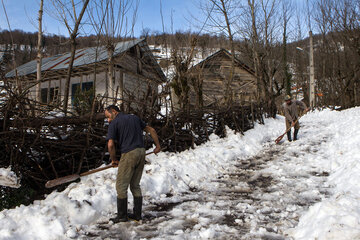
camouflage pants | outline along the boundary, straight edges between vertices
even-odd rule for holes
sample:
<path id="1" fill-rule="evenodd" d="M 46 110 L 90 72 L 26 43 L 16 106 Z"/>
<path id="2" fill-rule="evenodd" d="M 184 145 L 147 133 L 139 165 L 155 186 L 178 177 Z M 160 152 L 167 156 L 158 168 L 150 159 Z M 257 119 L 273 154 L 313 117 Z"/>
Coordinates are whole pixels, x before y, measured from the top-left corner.
<path id="1" fill-rule="evenodd" d="M 287 119 L 285 119 L 286 125 L 286 129 L 289 129 L 291 125 L 291 121 L 290 123 Z M 300 127 L 299 121 L 297 121 L 294 127 L 295 129 L 299 129 Z M 295 120 L 296 122 L 296 119 Z"/>
<path id="2" fill-rule="evenodd" d="M 145 158 L 145 148 L 137 148 L 127 153 L 123 153 L 119 162 L 117 175 L 116 184 L 117 197 L 120 199 L 127 198 L 127 190 L 130 184 L 130 189 L 134 197 L 141 197 L 142 195 L 140 186 L 140 182 L 144 166 Z"/>

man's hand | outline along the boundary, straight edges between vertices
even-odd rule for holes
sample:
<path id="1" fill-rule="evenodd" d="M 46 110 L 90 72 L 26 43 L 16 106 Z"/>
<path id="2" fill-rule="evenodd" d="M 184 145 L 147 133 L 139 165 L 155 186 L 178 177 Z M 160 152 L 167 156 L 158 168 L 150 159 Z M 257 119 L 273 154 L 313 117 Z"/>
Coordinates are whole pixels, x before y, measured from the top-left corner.
<path id="1" fill-rule="evenodd" d="M 113 161 L 111 163 L 114 167 L 118 165 L 119 161 L 117 160 L 116 153 L 115 143 L 113 139 L 109 139 L 108 142 L 108 151 L 110 155 L 110 159 Z"/>
<path id="2" fill-rule="evenodd" d="M 115 166 L 113 167 L 118 166 L 119 162 L 118 160 L 112 160 L 111 165 Z"/>
<path id="3" fill-rule="evenodd" d="M 296 126 L 295 125 L 295 121 L 292 121 L 291 126 L 292 127 Z"/>
<path id="4" fill-rule="evenodd" d="M 145 132 L 149 133 L 154 141 L 154 142 L 156 146 L 156 147 L 153 152 L 156 154 L 160 152 L 161 150 L 160 143 L 156 132 L 155 129 L 149 126 L 146 126 L 144 129 Z"/>
<path id="5" fill-rule="evenodd" d="M 161 151 L 161 147 L 160 146 L 156 146 L 156 147 L 153 152 L 156 154 L 160 152 Z"/>

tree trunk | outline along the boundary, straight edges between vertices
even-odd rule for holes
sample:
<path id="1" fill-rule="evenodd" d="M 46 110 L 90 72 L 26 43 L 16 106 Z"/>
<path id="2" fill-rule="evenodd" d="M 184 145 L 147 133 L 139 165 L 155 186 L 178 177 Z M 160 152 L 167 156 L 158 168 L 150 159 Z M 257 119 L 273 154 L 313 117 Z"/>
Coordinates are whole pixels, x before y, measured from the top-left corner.
<path id="1" fill-rule="evenodd" d="M 38 82 L 36 95 L 36 99 L 40 104 L 41 100 L 41 74 L 42 56 L 42 25 L 43 7 L 43 0 L 41 0 L 40 3 L 40 8 L 38 18 L 39 25 L 38 34 L 37 53 L 37 82 Z"/>
<path id="2" fill-rule="evenodd" d="M 262 80 L 262 78 L 260 72 L 260 64 L 259 55 L 257 50 L 257 46 L 258 38 L 256 26 L 255 7 L 255 5 L 254 0 L 248 0 L 248 3 L 251 10 L 252 31 L 251 37 L 252 47 L 254 65 L 255 75 L 257 79 L 257 88 L 259 93 L 261 93 L 261 90 L 260 83 Z M 266 93 L 266 86 L 264 86 L 265 91 Z"/>
<path id="3" fill-rule="evenodd" d="M 85 0 L 80 14 L 78 18 L 74 17 L 76 20 L 75 25 L 73 30 L 71 30 L 69 25 L 68 25 L 66 21 L 65 25 L 66 24 L 70 34 L 71 52 L 71 54 L 67 74 L 65 86 L 64 102 L 64 106 L 63 111 L 65 115 L 67 115 L 68 107 L 69 91 L 70 87 L 71 75 L 75 56 L 76 48 L 76 39 L 81 21 L 84 14 L 87 6 L 89 2 L 89 0 Z M 75 13 L 75 6 L 73 6 L 74 10 Z"/>
<path id="4" fill-rule="evenodd" d="M 229 37 L 229 39 L 231 50 L 231 68 L 229 78 L 227 81 L 226 85 L 225 94 L 225 100 L 228 105 L 231 105 L 233 98 L 232 90 L 231 86 L 235 69 L 235 50 L 234 45 L 232 32 L 229 19 L 227 10 L 225 5 L 224 0 L 221 0 L 223 10 L 223 14 L 225 19 L 227 29 Z"/>
<path id="5" fill-rule="evenodd" d="M 76 49 L 76 34 L 74 37 L 73 34 L 72 34 L 70 42 L 71 42 L 71 48 L 69 66 L 67 72 L 67 74 L 65 84 L 64 102 L 64 106 L 63 110 L 65 115 L 67 115 L 68 107 L 69 94 L 71 78 L 71 75 L 74 61 Z"/>
<path id="6" fill-rule="evenodd" d="M 110 99 L 110 101 L 106 101 L 107 103 L 111 102 L 112 105 L 115 101 L 114 96 L 114 56 L 113 58 L 114 50 L 114 44 L 108 44 L 107 48 L 108 58 L 108 79 L 107 77 L 108 83 L 108 96 Z"/>

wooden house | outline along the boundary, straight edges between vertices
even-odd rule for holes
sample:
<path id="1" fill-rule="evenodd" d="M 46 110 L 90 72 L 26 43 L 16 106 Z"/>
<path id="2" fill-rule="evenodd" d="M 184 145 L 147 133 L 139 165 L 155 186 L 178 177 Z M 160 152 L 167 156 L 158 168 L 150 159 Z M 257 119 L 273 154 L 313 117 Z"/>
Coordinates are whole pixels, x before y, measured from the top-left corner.
<path id="1" fill-rule="evenodd" d="M 117 103 L 126 102 L 131 103 L 132 108 L 138 104 L 142 104 L 149 96 L 156 97 L 158 90 L 158 85 L 166 81 L 165 76 L 144 39 L 137 39 L 128 41 L 118 42 L 115 46 L 113 54 L 113 60 L 110 65 L 108 58 L 108 52 L 105 46 L 86 48 L 76 50 L 69 90 L 68 106 L 72 106 L 77 92 L 82 92 L 91 90 L 95 91 L 95 96 L 103 96 L 107 104 L 111 104 L 117 98 Z M 70 52 L 54 56 L 42 58 L 41 70 L 42 80 L 40 86 L 36 79 L 36 60 L 27 63 L 7 73 L 5 77 L 14 84 L 21 84 L 23 89 L 29 88 L 28 98 L 40 100 L 44 104 L 60 104 L 64 103 L 65 84 L 70 56 Z"/>
<path id="2" fill-rule="evenodd" d="M 194 82 L 201 83 L 196 86 L 201 86 L 202 104 L 204 107 L 215 106 L 221 106 L 224 102 L 224 96 L 227 82 L 230 77 L 232 62 L 231 54 L 226 49 L 222 49 L 208 57 L 193 67 L 189 71 L 193 80 L 189 82 Z M 235 57 L 235 66 L 232 83 L 231 82 L 232 104 L 239 106 L 250 105 L 250 103 L 256 103 L 258 99 L 263 97 L 263 92 L 258 90 L 258 85 L 255 73 L 252 69 Z M 198 106 L 199 98 L 198 91 L 194 85 L 195 84 L 190 84 L 189 99 L 190 105 L 196 108 Z"/>

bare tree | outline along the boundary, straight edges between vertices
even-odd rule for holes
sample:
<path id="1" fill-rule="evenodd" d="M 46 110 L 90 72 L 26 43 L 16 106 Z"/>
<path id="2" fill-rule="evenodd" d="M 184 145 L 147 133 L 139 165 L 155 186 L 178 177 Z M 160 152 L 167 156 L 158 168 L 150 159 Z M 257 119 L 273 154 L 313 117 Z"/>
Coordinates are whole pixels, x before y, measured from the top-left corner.
<path id="1" fill-rule="evenodd" d="M 284 81 L 286 88 L 286 93 L 287 95 L 291 95 L 291 81 L 292 77 L 289 71 L 288 60 L 287 55 L 288 57 L 287 50 L 288 29 L 289 22 L 292 14 L 291 15 L 290 9 L 292 9 L 291 2 L 287 1 L 288 0 L 283 0 L 282 5 L 282 13 L 283 33 L 283 59 L 282 57 L 283 65 L 283 75 Z"/>
<path id="2" fill-rule="evenodd" d="M 53 5 L 56 11 L 57 11 L 57 15 L 60 19 L 65 25 L 68 31 L 70 38 L 70 43 L 71 47 L 69 65 L 67 72 L 66 80 L 65 84 L 64 103 L 63 110 L 66 115 L 68 111 L 68 104 L 70 84 L 72 70 L 75 56 L 76 46 L 76 41 L 85 11 L 88 5 L 89 0 L 84 0 L 76 2 L 73 0 L 52 0 Z"/>
<path id="3" fill-rule="evenodd" d="M 43 0 L 41 0 L 40 3 L 40 8 L 38 14 L 38 33 L 37 52 L 37 83 L 38 81 L 37 90 L 37 94 L 36 98 L 38 102 L 41 102 L 41 76 L 42 56 L 42 50 L 43 52 L 42 39 L 43 34 L 42 31 L 42 26 L 43 6 Z"/>
<path id="4" fill-rule="evenodd" d="M 320 99 L 321 105 L 340 105 L 345 108 L 351 107 L 359 105 L 359 99 L 360 59 L 360 5 L 359 1 L 351 0 L 317 0 L 316 5 L 315 23 L 321 34 L 321 41 L 316 44 L 315 52 L 319 60 L 315 61 L 317 64 L 316 76 L 318 80 L 316 85 L 318 93 L 323 95 Z"/>
<path id="5" fill-rule="evenodd" d="M 302 93 L 303 95 L 303 99 L 307 102 L 309 101 L 308 90 L 309 90 L 308 85 L 309 85 L 307 81 L 308 75 L 307 71 L 306 70 L 306 66 L 308 66 L 308 58 L 307 60 L 308 55 L 304 55 L 304 52 L 300 52 L 301 48 L 297 48 L 299 47 L 298 43 L 294 50 L 295 52 L 293 59 L 291 59 L 292 63 L 294 63 L 293 68 L 295 75 L 293 76 L 293 80 L 297 89 L 296 90 L 296 97 L 298 97 L 298 94 Z M 300 43 L 303 39 L 304 38 L 302 29 L 303 30 L 304 24 L 303 26 L 304 18 L 303 20 L 304 15 L 302 13 L 302 9 L 298 9 L 296 14 L 296 18 L 294 24 L 295 28 L 294 39 L 295 42 Z"/>
<path id="6" fill-rule="evenodd" d="M 247 0 L 243 7 L 241 21 L 238 23 L 239 33 L 240 31 L 245 39 L 249 39 L 250 52 L 245 53 L 251 57 L 256 76 L 258 80 L 258 94 L 265 93 L 265 99 L 269 115 L 273 116 L 276 114 L 275 97 L 281 94 L 281 92 L 284 87 L 283 79 L 277 78 L 276 75 L 280 67 L 280 59 L 278 47 L 280 31 L 279 32 L 280 23 L 276 6 L 280 2 L 277 0 Z M 258 100 L 263 99 L 263 97 L 259 96 Z"/>
<path id="7" fill-rule="evenodd" d="M 170 85 L 173 89 L 178 99 L 177 104 L 176 101 L 174 105 L 179 104 L 180 109 L 188 112 L 190 108 L 189 99 L 190 85 L 195 82 L 189 71 L 191 64 L 193 60 L 196 43 L 195 37 L 188 41 L 191 42 L 191 49 L 184 52 L 181 48 L 177 47 L 173 47 L 171 55 L 171 62 L 174 67 L 174 75 L 172 81 Z"/>
<path id="8" fill-rule="evenodd" d="M 10 49 L 12 57 L 12 61 L 15 72 L 16 82 L 17 87 L 19 91 L 20 93 L 21 91 L 22 86 L 21 85 L 21 81 L 19 79 L 17 75 L 16 64 L 15 55 L 14 44 L 14 40 L 10 24 L 7 13 L 5 6 L 4 1 L 2 0 L 2 5 L 3 9 L 6 19 L 9 30 L 10 39 L 11 45 Z M 5 82 L 6 84 L 6 80 L 5 78 Z"/>
<path id="9" fill-rule="evenodd" d="M 258 6 L 254 0 L 248 0 L 246 4 L 245 2 L 242 9 L 242 17 L 237 24 L 238 31 L 242 34 L 243 38 L 250 44 L 249 48 L 247 48 L 247 45 L 245 50 L 250 50 L 250 52 L 245 53 L 250 56 L 257 80 L 258 90 L 262 89 L 261 85 L 262 77 L 261 73 L 260 54 L 259 50 L 260 41 L 258 31 L 257 21 L 258 13 Z M 258 101 L 261 96 L 257 96 Z"/>
<path id="10" fill-rule="evenodd" d="M 103 42 L 105 42 L 105 46 L 108 54 L 108 66 L 106 86 L 105 96 L 113 100 L 111 101 L 116 101 L 115 93 L 119 93 L 122 102 L 124 95 L 123 97 L 124 90 L 122 81 L 120 81 L 118 89 L 115 89 L 114 68 L 114 53 L 117 42 L 121 39 L 133 36 L 139 2 L 139 0 L 106 0 L 98 2 L 96 0 L 90 9 L 91 13 L 89 14 L 93 27 L 100 37 Z"/>
<path id="11" fill-rule="evenodd" d="M 232 0 L 210 0 L 199 5 L 201 9 L 207 17 L 206 21 L 204 24 L 204 29 L 209 32 L 220 34 L 225 34 L 228 38 L 232 57 L 231 58 L 231 67 L 229 76 L 225 84 L 224 95 L 224 99 L 227 104 L 231 104 L 233 95 L 232 91 L 231 84 L 233 80 L 235 65 L 235 52 L 234 37 L 233 26 L 238 18 L 237 12 L 239 8 L 238 1 Z"/>

